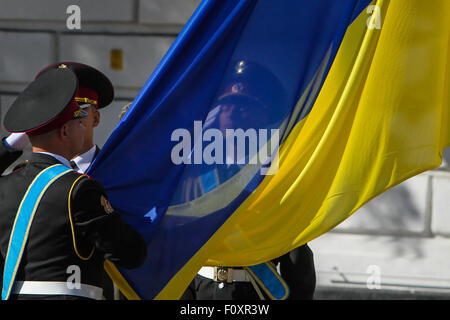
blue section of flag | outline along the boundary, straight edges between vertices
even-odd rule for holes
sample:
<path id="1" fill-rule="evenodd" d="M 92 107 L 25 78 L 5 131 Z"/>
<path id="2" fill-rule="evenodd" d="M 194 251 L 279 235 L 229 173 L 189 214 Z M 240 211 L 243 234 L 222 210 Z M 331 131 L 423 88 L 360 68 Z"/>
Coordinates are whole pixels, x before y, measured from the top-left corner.
<path id="1" fill-rule="evenodd" d="M 225 129 L 278 129 L 282 138 L 290 129 L 286 124 L 292 117 L 297 122 L 308 115 L 335 56 L 348 26 L 370 2 L 369 0 L 289 0 L 281 2 L 273 0 L 207 0 L 202 2 L 168 52 L 142 89 L 128 112 L 116 128 L 92 166 L 90 173 L 104 185 L 113 206 L 123 213 L 123 217 L 139 231 L 148 242 L 148 259 L 142 267 L 136 270 L 120 270 L 141 298 L 148 299 L 155 297 L 178 271 L 210 238 L 259 184 L 264 177 L 250 166 L 239 164 L 236 158 L 226 164 L 228 154 L 221 154 L 223 162 L 214 164 L 195 163 L 195 159 L 205 157 L 205 149 L 199 153 L 193 148 L 187 157 L 192 163 L 174 164 L 172 151 L 180 141 L 173 138 L 174 131 L 181 129 L 192 137 L 196 136 L 194 121 L 203 123 L 202 133 L 211 132 L 223 137 L 222 146 L 226 146 Z M 153 220 L 147 217 L 154 207 L 157 214 Z M 296 104 L 303 95 L 308 97 L 302 105 Z M 227 191 L 214 193 L 220 185 Z M 248 164 L 250 154 L 246 153 L 244 157 Z"/>

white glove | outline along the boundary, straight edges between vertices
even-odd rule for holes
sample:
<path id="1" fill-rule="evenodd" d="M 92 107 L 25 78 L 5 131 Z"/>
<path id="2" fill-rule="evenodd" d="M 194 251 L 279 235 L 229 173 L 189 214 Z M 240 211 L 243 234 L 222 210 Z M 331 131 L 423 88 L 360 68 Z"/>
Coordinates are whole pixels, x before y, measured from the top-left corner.
<path id="1" fill-rule="evenodd" d="M 30 143 L 28 136 L 24 133 L 13 133 L 7 137 L 4 141 L 7 148 L 8 149 L 12 151 L 20 151 L 25 149 Z"/>

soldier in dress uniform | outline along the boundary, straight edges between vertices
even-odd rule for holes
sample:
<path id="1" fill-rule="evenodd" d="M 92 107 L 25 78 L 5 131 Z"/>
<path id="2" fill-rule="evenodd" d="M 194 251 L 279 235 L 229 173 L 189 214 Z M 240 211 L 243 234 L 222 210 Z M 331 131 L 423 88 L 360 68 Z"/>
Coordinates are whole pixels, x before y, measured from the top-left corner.
<path id="1" fill-rule="evenodd" d="M 100 124 L 101 116 L 99 110 L 110 105 L 114 98 L 114 89 L 108 77 L 98 70 L 88 65 L 75 62 L 58 62 L 47 67 L 40 71 L 36 77 L 40 76 L 51 70 L 65 66 L 74 72 L 78 78 L 79 86 L 78 94 L 75 99 L 87 114 L 82 120 L 85 128 L 84 141 L 83 147 L 80 152 L 70 162 L 72 168 L 76 171 L 83 174 L 87 172 L 95 158 L 99 154 L 100 148 L 94 142 L 94 132 L 96 127 Z M 118 290 L 114 289 L 114 285 L 105 271 L 104 276 L 104 295 L 107 300 L 112 300 L 114 297 L 119 295 Z"/>
<path id="2" fill-rule="evenodd" d="M 260 277 L 249 268 L 220 266 L 213 267 L 205 266 L 200 270 L 183 295 L 182 299 L 213 300 L 232 300 L 279 299 L 312 299 L 314 294 L 316 281 L 313 254 L 309 247 L 305 244 L 272 261 L 257 266 L 265 270 L 264 274 L 269 275 L 267 279 Z M 283 123 L 288 116 L 287 104 L 283 86 L 273 73 L 259 63 L 248 61 L 237 61 L 231 71 L 226 75 L 214 107 L 205 121 L 205 126 L 217 127 L 225 135 L 226 130 L 241 128 L 245 131 L 250 128 L 283 128 Z M 200 170 L 209 171 L 214 170 L 217 181 L 213 183 L 216 187 L 239 172 L 242 166 L 234 165 L 221 165 L 209 168 L 199 166 Z M 202 191 L 211 189 L 201 185 L 203 179 L 193 178 L 198 183 L 191 189 L 186 188 L 175 194 L 181 199 L 192 199 L 195 193 L 202 196 Z M 196 172 L 195 176 L 200 177 L 204 172 Z M 268 287 L 275 288 L 271 293 Z M 270 282 L 271 286 L 265 285 Z"/>
<path id="3" fill-rule="evenodd" d="M 85 130 L 82 120 L 86 115 L 75 98 L 81 96 L 78 78 L 74 72 L 64 65 L 44 73 L 33 81 L 17 98 L 5 116 L 4 127 L 8 132 L 26 132 L 33 147 L 33 153 L 27 165 L 0 179 L 0 250 L 2 265 L 2 299 L 102 299 L 103 265 L 105 258 L 124 268 L 138 268 L 144 261 L 147 253 L 145 241 L 139 233 L 121 219 L 108 202 L 105 191 L 101 184 L 90 177 L 71 170 L 69 161 L 83 149 Z"/>

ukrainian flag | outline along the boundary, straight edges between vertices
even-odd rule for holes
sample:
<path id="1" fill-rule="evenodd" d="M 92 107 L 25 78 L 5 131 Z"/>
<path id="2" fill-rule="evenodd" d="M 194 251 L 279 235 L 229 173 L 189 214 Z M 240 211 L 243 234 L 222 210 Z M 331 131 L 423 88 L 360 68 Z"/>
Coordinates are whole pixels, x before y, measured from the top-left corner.
<path id="1" fill-rule="evenodd" d="M 450 1 L 446 0 L 283 0 L 205 0 L 200 5 L 173 45 L 149 79 L 93 164 L 92 175 L 105 185 L 113 206 L 144 236 L 148 244 L 148 260 L 138 270 L 125 270 L 106 263 L 107 271 L 129 299 L 178 299 L 202 265 L 245 266 L 258 264 L 279 256 L 329 231 L 374 197 L 412 176 L 441 165 L 443 148 L 449 146 L 450 42 Z M 257 149 L 248 146 L 239 154 L 239 145 L 227 141 L 231 128 L 246 133 L 244 141 L 256 141 Z M 271 157 L 269 162 L 254 161 L 262 152 Z"/>

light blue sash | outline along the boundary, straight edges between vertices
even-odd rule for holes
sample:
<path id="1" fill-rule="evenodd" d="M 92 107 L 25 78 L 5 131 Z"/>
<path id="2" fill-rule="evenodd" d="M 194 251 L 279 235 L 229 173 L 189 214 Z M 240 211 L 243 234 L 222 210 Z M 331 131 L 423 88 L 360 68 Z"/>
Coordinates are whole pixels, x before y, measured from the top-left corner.
<path id="1" fill-rule="evenodd" d="M 277 272 L 275 268 L 271 262 L 265 262 L 254 266 L 246 267 L 246 269 L 249 273 L 256 281 L 260 288 L 262 288 L 271 300 L 284 300 L 288 298 L 289 294 L 289 287 Z"/>
<path id="2" fill-rule="evenodd" d="M 61 164 L 57 164 L 45 169 L 38 174 L 30 185 L 19 207 L 11 233 L 5 262 L 3 278 L 2 300 L 8 300 L 11 293 L 16 275 L 28 237 L 30 228 L 36 211 L 39 205 L 41 199 L 48 187 L 57 179 L 73 170 Z"/>

